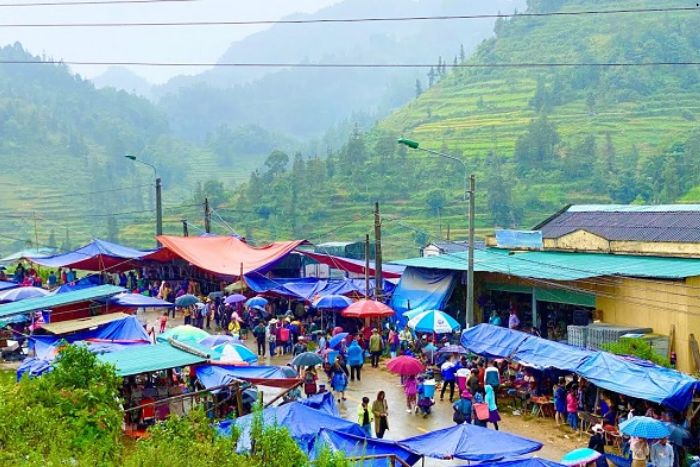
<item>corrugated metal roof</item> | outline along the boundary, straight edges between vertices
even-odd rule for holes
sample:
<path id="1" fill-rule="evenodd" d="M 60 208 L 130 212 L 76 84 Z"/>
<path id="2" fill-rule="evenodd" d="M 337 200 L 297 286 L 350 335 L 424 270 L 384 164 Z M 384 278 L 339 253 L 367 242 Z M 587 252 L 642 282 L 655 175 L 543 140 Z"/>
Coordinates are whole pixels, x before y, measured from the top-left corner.
<path id="1" fill-rule="evenodd" d="M 61 306 L 77 303 L 95 300 L 99 298 L 109 297 L 125 291 L 124 288 L 112 285 L 102 285 L 53 295 L 49 295 L 27 299 L 11 303 L 0 305 L 0 318 L 26 313 L 38 310 L 52 309 Z"/>
<path id="2" fill-rule="evenodd" d="M 630 209 L 620 210 L 593 210 L 585 210 L 585 206 L 572 206 L 566 211 L 554 216 L 534 228 L 542 232 L 544 238 L 558 238 L 576 231 L 584 230 L 612 241 L 678 242 L 700 242 L 700 206 L 695 210 L 686 209 L 672 210 L 661 210 L 657 209 L 641 210 Z M 659 206 L 645 206 L 642 208 L 659 208 Z M 674 209 L 674 206 L 665 206 L 669 209 Z"/>
<path id="3" fill-rule="evenodd" d="M 54 334 L 65 334 L 98 326 L 129 317 L 129 315 L 124 313 L 119 312 L 117 313 L 112 313 L 96 316 L 92 316 L 78 319 L 46 324 L 42 325 L 42 329 Z"/>
<path id="4" fill-rule="evenodd" d="M 115 365 L 117 371 L 117 375 L 122 377 L 192 365 L 207 362 L 206 358 L 200 357 L 176 348 L 168 344 L 157 344 L 153 345 L 138 346 L 121 351 L 97 355 L 102 362 Z"/>
<path id="5" fill-rule="evenodd" d="M 700 276 L 700 259 L 694 259 L 587 253 L 546 252 L 530 252 L 511 254 L 505 250 L 488 249 L 475 251 L 475 260 L 474 271 L 479 272 L 492 272 L 527 278 L 566 281 L 603 276 L 620 276 L 671 279 L 680 279 L 688 277 Z M 462 271 L 467 271 L 467 253 L 463 252 L 453 254 L 401 260 L 393 263 L 413 267 Z"/>

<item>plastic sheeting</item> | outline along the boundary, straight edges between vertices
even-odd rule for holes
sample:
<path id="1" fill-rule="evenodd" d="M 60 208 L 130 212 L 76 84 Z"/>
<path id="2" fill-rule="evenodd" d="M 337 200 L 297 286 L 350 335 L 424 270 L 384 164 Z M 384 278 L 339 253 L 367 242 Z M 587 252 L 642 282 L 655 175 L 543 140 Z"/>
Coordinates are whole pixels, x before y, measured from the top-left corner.
<path id="1" fill-rule="evenodd" d="M 346 295 L 350 294 L 365 295 L 365 284 L 364 279 L 329 279 L 307 278 L 283 278 L 269 279 L 259 274 L 252 274 L 245 277 L 247 285 L 255 292 L 260 293 L 273 294 L 289 298 L 311 302 L 319 297 L 330 295 Z M 385 295 L 393 292 L 396 286 L 385 279 L 383 289 Z M 368 295 L 372 296 L 374 292 L 374 281 L 370 281 L 370 290 Z"/>
<path id="2" fill-rule="evenodd" d="M 367 436 L 358 424 L 326 413 L 296 402 L 292 402 L 281 406 L 267 408 L 262 411 L 262 421 L 264 426 L 280 425 L 287 428 L 291 436 L 303 451 L 309 452 L 313 442 L 321 430 L 325 428 L 361 437 Z M 217 430 L 223 436 L 231 436 L 231 428 L 234 423 L 240 430 L 240 434 L 237 447 L 237 452 L 248 452 L 251 448 L 250 430 L 253 419 L 258 414 L 251 414 L 234 420 L 226 420 L 219 423 Z"/>
<path id="3" fill-rule="evenodd" d="M 119 294 L 110 298 L 107 303 L 110 305 L 125 307 L 143 307 L 147 308 L 168 307 L 173 307 L 174 304 L 160 299 L 139 294 L 129 293 L 122 293 L 124 294 Z"/>
<path id="4" fill-rule="evenodd" d="M 303 404 L 315 409 L 336 417 L 340 417 L 341 416 L 332 392 L 323 392 L 325 393 L 316 394 L 305 399 L 300 400 L 299 403 Z"/>
<path id="5" fill-rule="evenodd" d="M 12 282 L 4 281 L 0 281 L 0 291 L 7 290 L 19 287 L 19 284 Z"/>
<path id="6" fill-rule="evenodd" d="M 564 467 L 564 465 L 556 462 L 541 458 L 535 457 L 522 459 L 506 460 L 495 462 L 488 462 L 480 463 L 478 467 Z"/>
<path id="7" fill-rule="evenodd" d="M 492 358 L 506 358 L 539 369 L 554 368 L 575 373 L 604 389 L 660 404 L 681 412 L 690 404 L 694 390 L 700 387 L 700 381 L 675 370 L 660 367 L 648 362 L 623 358 L 606 352 L 595 352 L 564 344 L 554 342 L 521 332 L 487 324 L 481 324 L 463 332 L 461 339 L 462 346 L 473 353 Z"/>
<path id="8" fill-rule="evenodd" d="M 419 461 L 421 456 L 407 448 L 394 441 L 362 437 L 323 428 L 314 442 L 310 452 L 312 460 L 317 458 L 325 448 L 335 452 L 343 452 L 346 458 L 359 458 L 373 456 L 386 456 L 393 455 L 402 460 L 408 465 L 412 465 Z M 352 465 L 367 467 L 391 467 L 395 465 L 389 456 L 378 459 L 359 460 Z"/>
<path id="9" fill-rule="evenodd" d="M 677 371 L 657 366 L 649 363 L 645 364 L 636 363 L 605 352 L 598 352 L 580 365 L 576 372 L 599 387 L 633 397 L 661 404 L 677 411 L 684 411 L 692 401 L 694 389 L 700 388 L 699 381 Z"/>
<path id="10" fill-rule="evenodd" d="M 226 277 L 238 277 L 241 273 L 241 268 L 244 275 L 256 271 L 265 272 L 306 241 L 300 240 L 285 242 L 277 242 L 258 248 L 249 245 L 237 238 L 225 236 L 193 237 L 157 236 L 163 246 L 161 250 L 150 255 L 146 259 L 160 260 L 160 261 L 180 258 L 203 270 Z"/>
<path id="11" fill-rule="evenodd" d="M 102 240 L 97 239 L 92 242 L 71 252 L 40 258 L 34 257 L 29 259 L 35 263 L 46 267 L 55 268 L 62 268 L 66 267 L 90 271 L 99 271 L 103 270 L 116 271 L 126 271 L 134 268 L 135 264 L 132 260 L 139 260 L 153 251 L 143 251 L 123 246 Z"/>
<path id="12" fill-rule="evenodd" d="M 404 272 L 389 304 L 399 315 L 408 310 L 418 310 L 422 311 L 443 309 L 457 281 L 458 273 L 453 271 L 408 267 Z"/>
<path id="13" fill-rule="evenodd" d="M 237 379 L 247 381 L 253 384 L 275 387 L 288 388 L 299 382 L 298 378 L 289 378 L 281 367 L 273 366 L 230 366 L 205 365 L 197 367 L 196 372 L 198 379 L 207 389 L 228 384 Z"/>
<path id="14" fill-rule="evenodd" d="M 500 431 L 496 431 L 470 424 L 460 424 L 403 440 L 399 443 L 423 456 L 441 459 L 449 459 L 454 458 L 471 461 L 490 461 L 527 454 L 540 450 L 544 444 L 526 438 Z"/>
<path id="15" fill-rule="evenodd" d="M 319 263 L 330 266 L 331 268 L 357 274 L 365 274 L 365 261 L 337 256 L 306 251 L 300 251 L 301 254 Z M 385 264 L 382 267 L 382 276 L 385 278 L 396 279 L 400 278 L 405 268 L 404 266 Z M 374 277 L 376 273 L 375 268 L 374 261 L 371 261 L 368 269 L 370 277 Z"/>

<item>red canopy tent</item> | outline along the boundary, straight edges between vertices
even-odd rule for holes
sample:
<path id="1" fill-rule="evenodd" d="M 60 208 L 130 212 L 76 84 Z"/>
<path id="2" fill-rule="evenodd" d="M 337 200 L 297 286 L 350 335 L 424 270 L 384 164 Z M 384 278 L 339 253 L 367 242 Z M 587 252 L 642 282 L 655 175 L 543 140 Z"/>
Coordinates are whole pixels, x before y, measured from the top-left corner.
<path id="1" fill-rule="evenodd" d="M 270 269 L 279 261 L 305 242 L 305 240 L 272 243 L 261 247 L 254 247 L 234 237 L 226 236 L 191 237 L 179 237 L 163 235 L 156 237 L 163 247 L 159 250 L 143 258 L 144 260 L 167 261 L 175 259 L 182 259 L 201 269 L 218 275 L 238 278 L 241 274 L 247 274 L 254 271 L 263 272 Z"/>
<path id="2" fill-rule="evenodd" d="M 358 274 L 365 274 L 365 261 L 361 260 L 353 259 L 307 251 L 300 251 L 301 254 L 310 258 L 322 264 L 328 265 L 332 268 Z M 405 267 L 396 265 L 384 264 L 382 267 L 382 275 L 384 279 L 400 279 Z M 374 263 L 372 260 L 369 267 L 369 275 L 373 277 L 376 273 Z"/>

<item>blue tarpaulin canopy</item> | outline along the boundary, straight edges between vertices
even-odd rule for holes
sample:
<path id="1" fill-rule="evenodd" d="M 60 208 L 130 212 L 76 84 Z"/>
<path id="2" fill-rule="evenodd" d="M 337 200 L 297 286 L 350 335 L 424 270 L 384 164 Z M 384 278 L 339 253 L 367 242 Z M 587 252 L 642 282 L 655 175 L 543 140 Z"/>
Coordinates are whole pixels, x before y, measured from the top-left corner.
<path id="1" fill-rule="evenodd" d="M 167 307 L 173 307 L 175 304 L 160 299 L 139 294 L 129 293 L 123 293 L 112 297 L 108 300 L 108 304 L 123 307 L 142 307 L 146 308 Z"/>
<path id="2" fill-rule="evenodd" d="M 522 459 L 506 460 L 495 462 L 487 462 L 479 463 L 479 467 L 565 467 L 564 465 L 553 461 L 536 457 Z"/>
<path id="3" fill-rule="evenodd" d="M 394 441 L 362 437 L 323 428 L 315 440 L 311 452 L 312 460 L 317 458 L 325 448 L 333 452 L 343 452 L 346 458 L 361 458 L 371 456 L 384 456 L 393 455 L 402 460 L 409 465 L 415 464 L 421 457 L 420 455 Z M 362 460 L 352 464 L 366 467 L 391 467 L 395 465 L 389 456 L 377 459 Z"/>
<path id="4" fill-rule="evenodd" d="M 452 292 L 458 277 L 458 273 L 447 270 L 424 269 L 420 268 L 408 267 L 404 272 L 398 285 L 395 290 L 389 305 L 400 315 L 409 309 L 413 311 L 442 310 Z"/>
<path id="5" fill-rule="evenodd" d="M 305 399 L 299 400 L 300 403 L 333 416 L 340 417 L 340 413 L 337 406 L 332 392 L 323 392 L 325 393 L 316 394 Z"/>
<path id="6" fill-rule="evenodd" d="M 614 392 L 664 405 L 674 410 L 681 411 L 685 410 L 692 400 L 693 392 L 699 387 L 699 381 L 675 370 L 664 368 L 648 363 L 643 364 L 638 361 L 632 361 L 604 352 L 598 352 L 580 365 L 576 372 L 597 386 Z"/>
<path id="7" fill-rule="evenodd" d="M 12 282 L 4 281 L 0 281 L 0 291 L 5 290 L 7 290 L 19 287 L 19 284 Z"/>
<path id="8" fill-rule="evenodd" d="M 694 389 L 700 386 L 700 382 L 678 371 L 660 367 L 648 362 L 623 358 L 606 352 L 595 352 L 564 344 L 551 341 L 521 332 L 487 324 L 480 324 L 464 332 L 461 338 L 461 345 L 471 352 L 491 358 L 506 358 L 537 369 L 553 368 L 573 372 L 583 377 L 599 387 L 633 397 L 661 404 L 678 411 L 684 410 L 691 401 Z"/>
<path id="9" fill-rule="evenodd" d="M 267 408 L 262 411 L 262 421 L 264 426 L 276 425 L 286 427 L 294 440 L 305 452 L 309 452 L 313 441 L 322 429 L 326 428 L 362 437 L 367 435 L 358 424 L 326 413 L 296 402 L 292 402 L 281 406 Z M 250 430 L 253 419 L 258 414 L 251 414 L 234 420 L 226 420 L 219 423 L 217 430 L 222 436 L 231 436 L 231 426 L 234 424 L 241 430 L 237 448 L 237 452 L 248 452 L 251 448 Z"/>
<path id="10" fill-rule="evenodd" d="M 196 373 L 199 380 L 207 389 L 228 384 L 235 380 L 244 380 L 256 384 L 278 387 L 290 387 L 298 382 L 298 378 L 289 378 L 282 367 L 274 366 L 241 366 L 219 365 L 203 365 L 196 368 Z"/>
<path id="11" fill-rule="evenodd" d="M 143 251 L 123 246 L 102 240 L 96 239 L 90 243 L 71 252 L 40 258 L 34 257 L 29 259 L 35 263 L 47 267 L 54 268 L 65 267 L 93 271 L 109 270 L 116 271 L 123 271 L 133 269 L 135 265 L 132 260 L 138 260 L 147 255 L 152 253 L 152 251 Z"/>
<path id="12" fill-rule="evenodd" d="M 543 444 L 526 438 L 500 431 L 496 431 L 470 424 L 460 424 L 403 440 L 399 443 L 423 456 L 441 459 L 450 459 L 455 458 L 472 461 L 491 461 L 535 452 L 542 448 Z"/>
<path id="13" fill-rule="evenodd" d="M 245 276 L 246 283 L 255 293 L 263 293 L 274 294 L 290 298 L 312 302 L 316 298 L 328 295 L 346 295 L 354 293 L 360 295 L 365 295 L 365 283 L 363 279 L 329 279 L 307 278 L 292 278 L 270 279 L 260 274 L 253 273 Z M 385 280 L 383 285 L 385 293 L 392 293 L 396 286 L 390 282 Z M 371 280 L 369 296 L 373 294 L 374 284 Z"/>

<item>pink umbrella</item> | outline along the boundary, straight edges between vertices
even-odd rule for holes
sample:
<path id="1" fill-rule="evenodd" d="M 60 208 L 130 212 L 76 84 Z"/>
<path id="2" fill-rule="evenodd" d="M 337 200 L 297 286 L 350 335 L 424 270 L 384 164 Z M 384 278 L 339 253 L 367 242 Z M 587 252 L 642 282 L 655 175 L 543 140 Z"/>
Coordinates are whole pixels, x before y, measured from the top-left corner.
<path id="1" fill-rule="evenodd" d="M 395 315 L 394 310 L 388 306 L 380 302 L 369 300 L 359 300 L 346 308 L 341 314 L 345 317 L 364 319 L 365 318 L 387 318 Z"/>
<path id="2" fill-rule="evenodd" d="M 422 363 L 415 358 L 407 356 L 400 356 L 390 359 L 387 363 L 387 369 L 393 373 L 403 376 L 416 375 L 422 372 L 424 368 Z"/>

